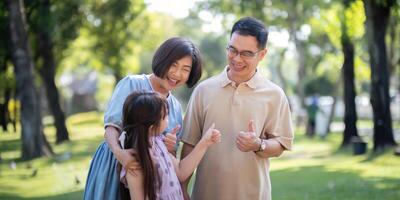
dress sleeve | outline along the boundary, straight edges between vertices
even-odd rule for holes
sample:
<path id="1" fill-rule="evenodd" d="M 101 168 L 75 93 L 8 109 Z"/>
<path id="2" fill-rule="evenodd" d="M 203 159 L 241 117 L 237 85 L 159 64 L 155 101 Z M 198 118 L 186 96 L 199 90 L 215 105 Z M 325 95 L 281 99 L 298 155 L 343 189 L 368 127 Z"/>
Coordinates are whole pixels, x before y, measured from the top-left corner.
<path id="1" fill-rule="evenodd" d="M 181 127 L 178 133 L 177 132 L 177 137 L 178 141 L 182 138 L 183 132 L 183 125 L 182 112 L 182 108 L 180 103 L 178 102 L 177 110 L 176 111 L 177 119 L 178 123 L 182 126 Z"/>
<path id="2" fill-rule="evenodd" d="M 122 120 L 121 118 L 122 114 L 122 110 L 124 102 L 127 96 L 131 93 L 132 89 L 132 85 L 130 79 L 126 77 L 117 83 L 117 85 L 113 92 L 111 99 L 109 101 L 108 105 L 104 114 L 104 125 L 105 127 L 109 126 L 113 126 L 121 131 L 122 127 Z"/>
<path id="3" fill-rule="evenodd" d="M 182 141 L 189 144 L 194 146 L 198 143 L 202 136 L 203 122 L 203 108 L 200 95 L 201 93 L 199 88 L 196 88 L 192 94 L 188 104 L 186 113 L 184 118 L 183 129 Z"/>

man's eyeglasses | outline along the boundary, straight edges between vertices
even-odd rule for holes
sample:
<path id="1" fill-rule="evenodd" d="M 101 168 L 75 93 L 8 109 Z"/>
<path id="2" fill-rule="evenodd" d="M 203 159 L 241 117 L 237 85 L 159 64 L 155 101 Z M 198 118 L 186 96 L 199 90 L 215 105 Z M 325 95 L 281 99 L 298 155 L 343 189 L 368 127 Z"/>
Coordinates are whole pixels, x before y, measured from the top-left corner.
<path id="1" fill-rule="evenodd" d="M 255 52 L 247 51 L 243 51 L 239 52 L 238 50 L 231 46 L 228 46 L 226 49 L 229 57 L 235 57 L 239 54 L 242 59 L 249 59 L 254 58 L 257 54 L 263 50 L 264 49 L 259 50 Z"/>

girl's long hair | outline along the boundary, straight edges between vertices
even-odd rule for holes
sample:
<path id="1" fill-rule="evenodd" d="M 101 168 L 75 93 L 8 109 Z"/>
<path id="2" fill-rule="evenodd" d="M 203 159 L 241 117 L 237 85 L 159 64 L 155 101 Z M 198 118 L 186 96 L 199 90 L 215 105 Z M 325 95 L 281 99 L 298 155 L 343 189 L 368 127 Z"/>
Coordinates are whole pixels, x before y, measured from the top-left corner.
<path id="1" fill-rule="evenodd" d="M 166 99 L 159 94 L 154 92 L 146 92 L 142 91 L 140 92 L 132 92 L 126 99 L 123 107 L 122 118 L 122 126 L 127 135 L 127 136 L 124 142 L 125 149 L 134 148 L 137 153 L 136 159 L 140 164 L 142 169 L 144 180 L 143 179 L 144 192 L 148 199 L 152 200 L 156 200 L 156 192 L 160 186 L 160 182 L 157 170 L 154 166 L 149 150 L 151 146 L 149 139 L 150 135 L 149 130 L 152 125 L 152 130 L 159 130 L 161 120 L 165 118 L 168 114 L 168 105 Z M 122 199 L 129 199 L 129 191 L 120 182 L 120 191 Z"/>

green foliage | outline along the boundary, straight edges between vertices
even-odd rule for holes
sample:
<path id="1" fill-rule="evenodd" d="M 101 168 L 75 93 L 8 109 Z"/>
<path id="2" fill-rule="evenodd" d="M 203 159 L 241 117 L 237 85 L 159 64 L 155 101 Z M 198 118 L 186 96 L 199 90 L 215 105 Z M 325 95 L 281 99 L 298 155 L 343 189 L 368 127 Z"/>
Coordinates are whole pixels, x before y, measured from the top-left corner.
<path id="1" fill-rule="evenodd" d="M 364 6 L 362 1 L 360 0 L 356 0 L 351 4 L 349 8 L 345 10 L 345 22 L 347 25 L 347 29 L 348 33 L 347 33 L 350 37 L 352 39 L 360 39 L 365 34 L 364 25 L 366 18 L 364 11 Z"/>
<path id="2" fill-rule="evenodd" d="M 37 41 L 36 40 L 38 36 L 36 34 L 40 32 L 48 33 L 51 37 L 53 44 L 53 53 L 55 57 L 56 65 L 66 57 L 65 51 L 70 44 L 72 42 L 78 37 L 79 29 L 83 24 L 84 14 L 83 12 L 84 2 L 78 0 L 60 1 L 48 0 L 50 1 L 41 0 L 39 1 L 25 0 L 27 23 L 29 24 L 30 38 L 34 58 L 37 63 L 37 56 L 38 52 L 36 52 Z M 40 68 L 42 66 L 37 64 L 36 67 Z M 49 3 L 49 7 L 45 6 Z"/>
<path id="3" fill-rule="evenodd" d="M 223 68 L 224 68 L 226 64 L 226 60 L 225 49 L 227 42 L 224 36 L 219 36 L 211 33 L 207 33 L 202 39 L 200 43 L 200 49 L 202 53 L 203 57 L 203 61 L 205 73 L 203 75 L 204 78 L 206 78 L 221 72 Z"/>
<path id="4" fill-rule="evenodd" d="M 329 80 L 329 79 L 327 76 L 323 75 L 324 76 L 319 76 L 306 80 L 304 84 L 305 84 L 305 92 L 306 96 L 309 96 L 314 94 L 325 95 L 332 95 L 334 91 L 335 86 L 333 81 Z"/>
<path id="5" fill-rule="evenodd" d="M 125 61 L 133 61 L 133 65 L 138 65 L 134 58 L 130 57 L 133 53 L 132 47 L 141 39 L 141 36 L 145 34 L 147 25 L 140 19 L 139 15 L 143 12 L 145 5 L 143 1 L 115 0 L 104 1 L 98 0 L 90 0 L 88 4 L 89 8 L 86 14 L 87 20 L 87 27 L 90 37 L 94 37 L 94 42 L 91 47 L 91 50 L 95 52 L 97 57 L 101 62 L 104 68 L 111 70 L 118 81 L 124 74 L 123 67 L 127 65 Z M 134 24 L 135 20 L 139 20 L 141 23 Z M 128 56 L 128 60 L 124 58 Z"/>

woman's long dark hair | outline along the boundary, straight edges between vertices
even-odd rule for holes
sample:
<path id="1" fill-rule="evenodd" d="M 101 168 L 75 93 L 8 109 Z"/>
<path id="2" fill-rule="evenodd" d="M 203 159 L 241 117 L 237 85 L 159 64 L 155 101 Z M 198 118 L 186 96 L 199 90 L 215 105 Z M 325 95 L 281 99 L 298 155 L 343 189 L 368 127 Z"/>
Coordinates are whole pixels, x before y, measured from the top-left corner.
<path id="1" fill-rule="evenodd" d="M 142 170 L 144 179 L 143 183 L 145 195 L 151 200 L 156 200 L 156 192 L 160 186 L 160 182 L 158 174 L 153 164 L 149 150 L 151 146 L 149 139 L 150 134 L 149 130 L 152 125 L 153 130 L 159 130 L 161 120 L 165 118 L 168 114 L 168 105 L 166 99 L 159 94 L 154 92 L 146 92 L 142 91 L 140 92 L 132 92 L 126 99 L 123 107 L 122 118 L 122 122 L 123 128 L 127 135 L 127 136 L 124 142 L 125 149 L 134 148 L 137 153 L 136 160 L 140 163 Z M 129 199 L 129 191 L 120 183 L 120 190 L 122 199 Z"/>

